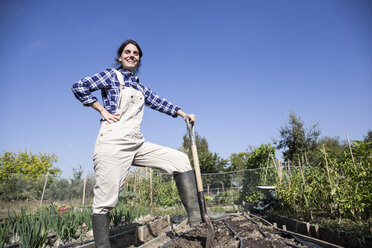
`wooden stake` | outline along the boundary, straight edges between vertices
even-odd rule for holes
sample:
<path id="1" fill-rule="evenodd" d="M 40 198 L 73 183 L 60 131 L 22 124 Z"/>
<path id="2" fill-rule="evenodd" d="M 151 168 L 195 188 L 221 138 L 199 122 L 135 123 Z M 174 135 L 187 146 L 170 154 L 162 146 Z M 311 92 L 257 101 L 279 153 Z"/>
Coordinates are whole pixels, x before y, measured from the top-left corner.
<path id="1" fill-rule="evenodd" d="M 303 183 L 304 186 L 305 184 L 305 180 L 302 168 L 301 163 L 299 156 L 298 154 L 298 160 L 300 171 L 302 177 Z"/>
<path id="2" fill-rule="evenodd" d="M 149 169 L 150 173 L 150 206 L 152 209 L 153 201 L 153 191 L 152 176 L 152 168 Z"/>
<path id="3" fill-rule="evenodd" d="M 274 164 L 274 167 L 276 167 L 276 162 L 273 155 L 270 153 L 272 160 Z"/>
<path id="4" fill-rule="evenodd" d="M 85 174 L 83 188 L 83 193 L 82 204 L 84 207 L 85 203 L 85 195 L 86 187 L 87 177 Z"/>
<path id="5" fill-rule="evenodd" d="M 305 153 L 304 153 L 306 165 L 309 166 L 309 161 L 308 163 L 307 154 L 305 150 Z"/>
<path id="6" fill-rule="evenodd" d="M 310 227 L 311 227 L 310 223 L 307 222 L 306 225 L 306 227 L 308 235 L 309 236 L 311 237 L 311 231 Z"/>
<path id="7" fill-rule="evenodd" d="M 282 225 L 282 229 L 285 231 L 287 231 L 286 225 Z"/>
<path id="8" fill-rule="evenodd" d="M 277 160 L 278 162 L 278 167 L 277 167 L 279 179 L 279 180 L 281 184 L 282 178 L 282 172 L 281 163 L 279 159 Z"/>
<path id="9" fill-rule="evenodd" d="M 332 185 L 329 172 L 328 165 L 327 157 L 325 149 L 325 145 L 323 143 L 323 150 L 325 158 L 326 165 L 326 169 L 328 177 L 329 183 L 332 191 Z"/>
<path id="10" fill-rule="evenodd" d="M 49 173 L 49 171 L 48 171 L 45 178 L 45 181 L 42 194 L 40 204 L 41 207 L 43 200 L 45 192 L 48 179 Z"/>
<path id="11" fill-rule="evenodd" d="M 126 190 L 129 191 L 129 174 L 126 179 Z"/>
<path id="12" fill-rule="evenodd" d="M 267 163 L 265 171 L 263 185 L 266 185 L 267 175 L 269 164 L 269 162 L 271 153 L 270 151 L 267 159 Z"/>
<path id="13" fill-rule="evenodd" d="M 317 223 L 315 226 L 315 230 L 316 238 L 319 239 L 320 239 L 319 226 Z"/>
<path id="14" fill-rule="evenodd" d="M 137 169 L 135 169 L 134 174 L 133 190 L 133 193 L 137 193 L 136 191 L 137 189 L 136 185 L 137 181 L 136 179 L 137 175 Z M 132 199 L 132 205 L 134 205 L 134 196 Z M 139 198 L 139 194 L 138 193 L 138 198 Z"/>
<path id="15" fill-rule="evenodd" d="M 348 133 L 346 133 L 347 137 L 348 143 L 349 148 L 352 159 L 353 164 L 355 171 L 356 169 L 355 160 L 354 159 L 351 146 L 349 138 Z"/>
<path id="16" fill-rule="evenodd" d="M 135 169 L 134 176 L 134 190 L 136 193 L 137 189 L 137 169 Z"/>
<path id="17" fill-rule="evenodd" d="M 306 166 L 306 163 L 304 162 L 304 158 L 305 157 L 301 156 L 302 165 L 305 166 Z"/>
<path id="18" fill-rule="evenodd" d="M 288 161 L 287 165 L 288 167 L 288 171 L 291 178 L 292 175 L 291 174 L 290 161 Z"/>
<path id="19" fill-rule="evenodd" d="M 288 188 L 290 191 L 291 184 L 290 186 L 291 182 L 291 180 L 290 176 L 291 178 L 290 171 L 289 162 L 285 163 L 284 162 L 284 167 L 286 172 L 286 176 Z"/>

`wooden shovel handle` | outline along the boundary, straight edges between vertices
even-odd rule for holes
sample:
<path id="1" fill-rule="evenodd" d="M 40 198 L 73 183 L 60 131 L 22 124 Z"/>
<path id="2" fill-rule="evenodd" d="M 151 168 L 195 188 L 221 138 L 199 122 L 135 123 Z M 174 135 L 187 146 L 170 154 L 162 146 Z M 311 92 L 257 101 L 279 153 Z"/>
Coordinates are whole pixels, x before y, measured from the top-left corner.
<path id="1" fill-rule="evenodd" d="M 193 159 L 194 168 L 197 186 L 197 191 L 199 192 L 203 192 L 203 185 L 201 177 L 200 167 L 199 162 L 195 136 L 194 125 L 192 124 L 190 124 L 189 117 L 190 116 L 186 115 L 186 121 L 187 127 L 189 134 L 191 142 L 191 147 Z"/>

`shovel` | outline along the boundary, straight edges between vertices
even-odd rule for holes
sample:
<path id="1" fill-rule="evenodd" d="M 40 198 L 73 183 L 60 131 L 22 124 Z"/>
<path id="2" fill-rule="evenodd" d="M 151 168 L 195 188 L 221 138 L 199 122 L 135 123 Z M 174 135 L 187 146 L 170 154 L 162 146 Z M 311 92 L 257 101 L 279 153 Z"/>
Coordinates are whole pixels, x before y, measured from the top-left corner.
<path id="1" fill-rule="evenodd" d="M 198 156 L 195 137 L 194 126 L 193 124 L 190 124 L 189 117 L 187 114 L 186 118 L 186 122 L 191 142 L 191 146 L 194 166 L 196 180 L 197 190 L 197 194 L 202 217 L 204 221 L 208 226 L 208 229 L 206 243 L 205 247 L 207 248 L 211 247 L 212 244 L 214 239 L 215 234 L 213 225 L 210 219 L 207 214 L 205 203 L 203 188 L 203 186 L 201 176 Z"/>

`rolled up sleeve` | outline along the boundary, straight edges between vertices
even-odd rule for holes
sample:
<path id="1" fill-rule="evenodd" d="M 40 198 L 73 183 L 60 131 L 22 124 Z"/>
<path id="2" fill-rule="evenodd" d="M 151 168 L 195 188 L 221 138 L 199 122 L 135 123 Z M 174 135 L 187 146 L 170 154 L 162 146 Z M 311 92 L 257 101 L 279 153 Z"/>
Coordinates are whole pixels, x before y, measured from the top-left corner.
<path id="1" fill-rule="evenodd" d="M 161 112 L 169 115 L 173 117 L 177 117 L 177 111 L 181 108 L 176 105 L 172 103 L 164 98 L 159 96 L 150 89 L 149 89 L 145 86 L 142 84 L 140 84 L 143 90 L 145 98 L 145 104 L 151 108 L 157 110 Z"/>
<path id="2" fill-rule="evenodd" d="M 72 87 L 72 91 L 77 99 L 82 102 L 85 106 L 87 106 L 99 100 L 94 96 L 91 92 L 102 89 L 108 87 L 108 86 L 113 79 L 112 70 L 113 69 L 108 69 L 104 71 L 93 75 L 94 76 L 86 77 L 74 83 Z"/>

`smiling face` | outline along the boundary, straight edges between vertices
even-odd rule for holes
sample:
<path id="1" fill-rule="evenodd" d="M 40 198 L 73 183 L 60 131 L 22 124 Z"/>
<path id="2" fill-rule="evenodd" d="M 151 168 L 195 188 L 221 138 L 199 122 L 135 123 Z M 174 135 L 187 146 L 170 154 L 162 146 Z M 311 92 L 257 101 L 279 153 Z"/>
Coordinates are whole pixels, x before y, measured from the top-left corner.
<path id="1" fill-rule="evenodd" d="M 123 69 L 125 69 L 130 71 L 133 73 L 136 68 L 140 63 L 140 54 L 136 46 L 130 43 L 129 44 L 125 46 L 123 51 L 119 58 L 118 56 L 118 61 L 121 62 Z"/>

